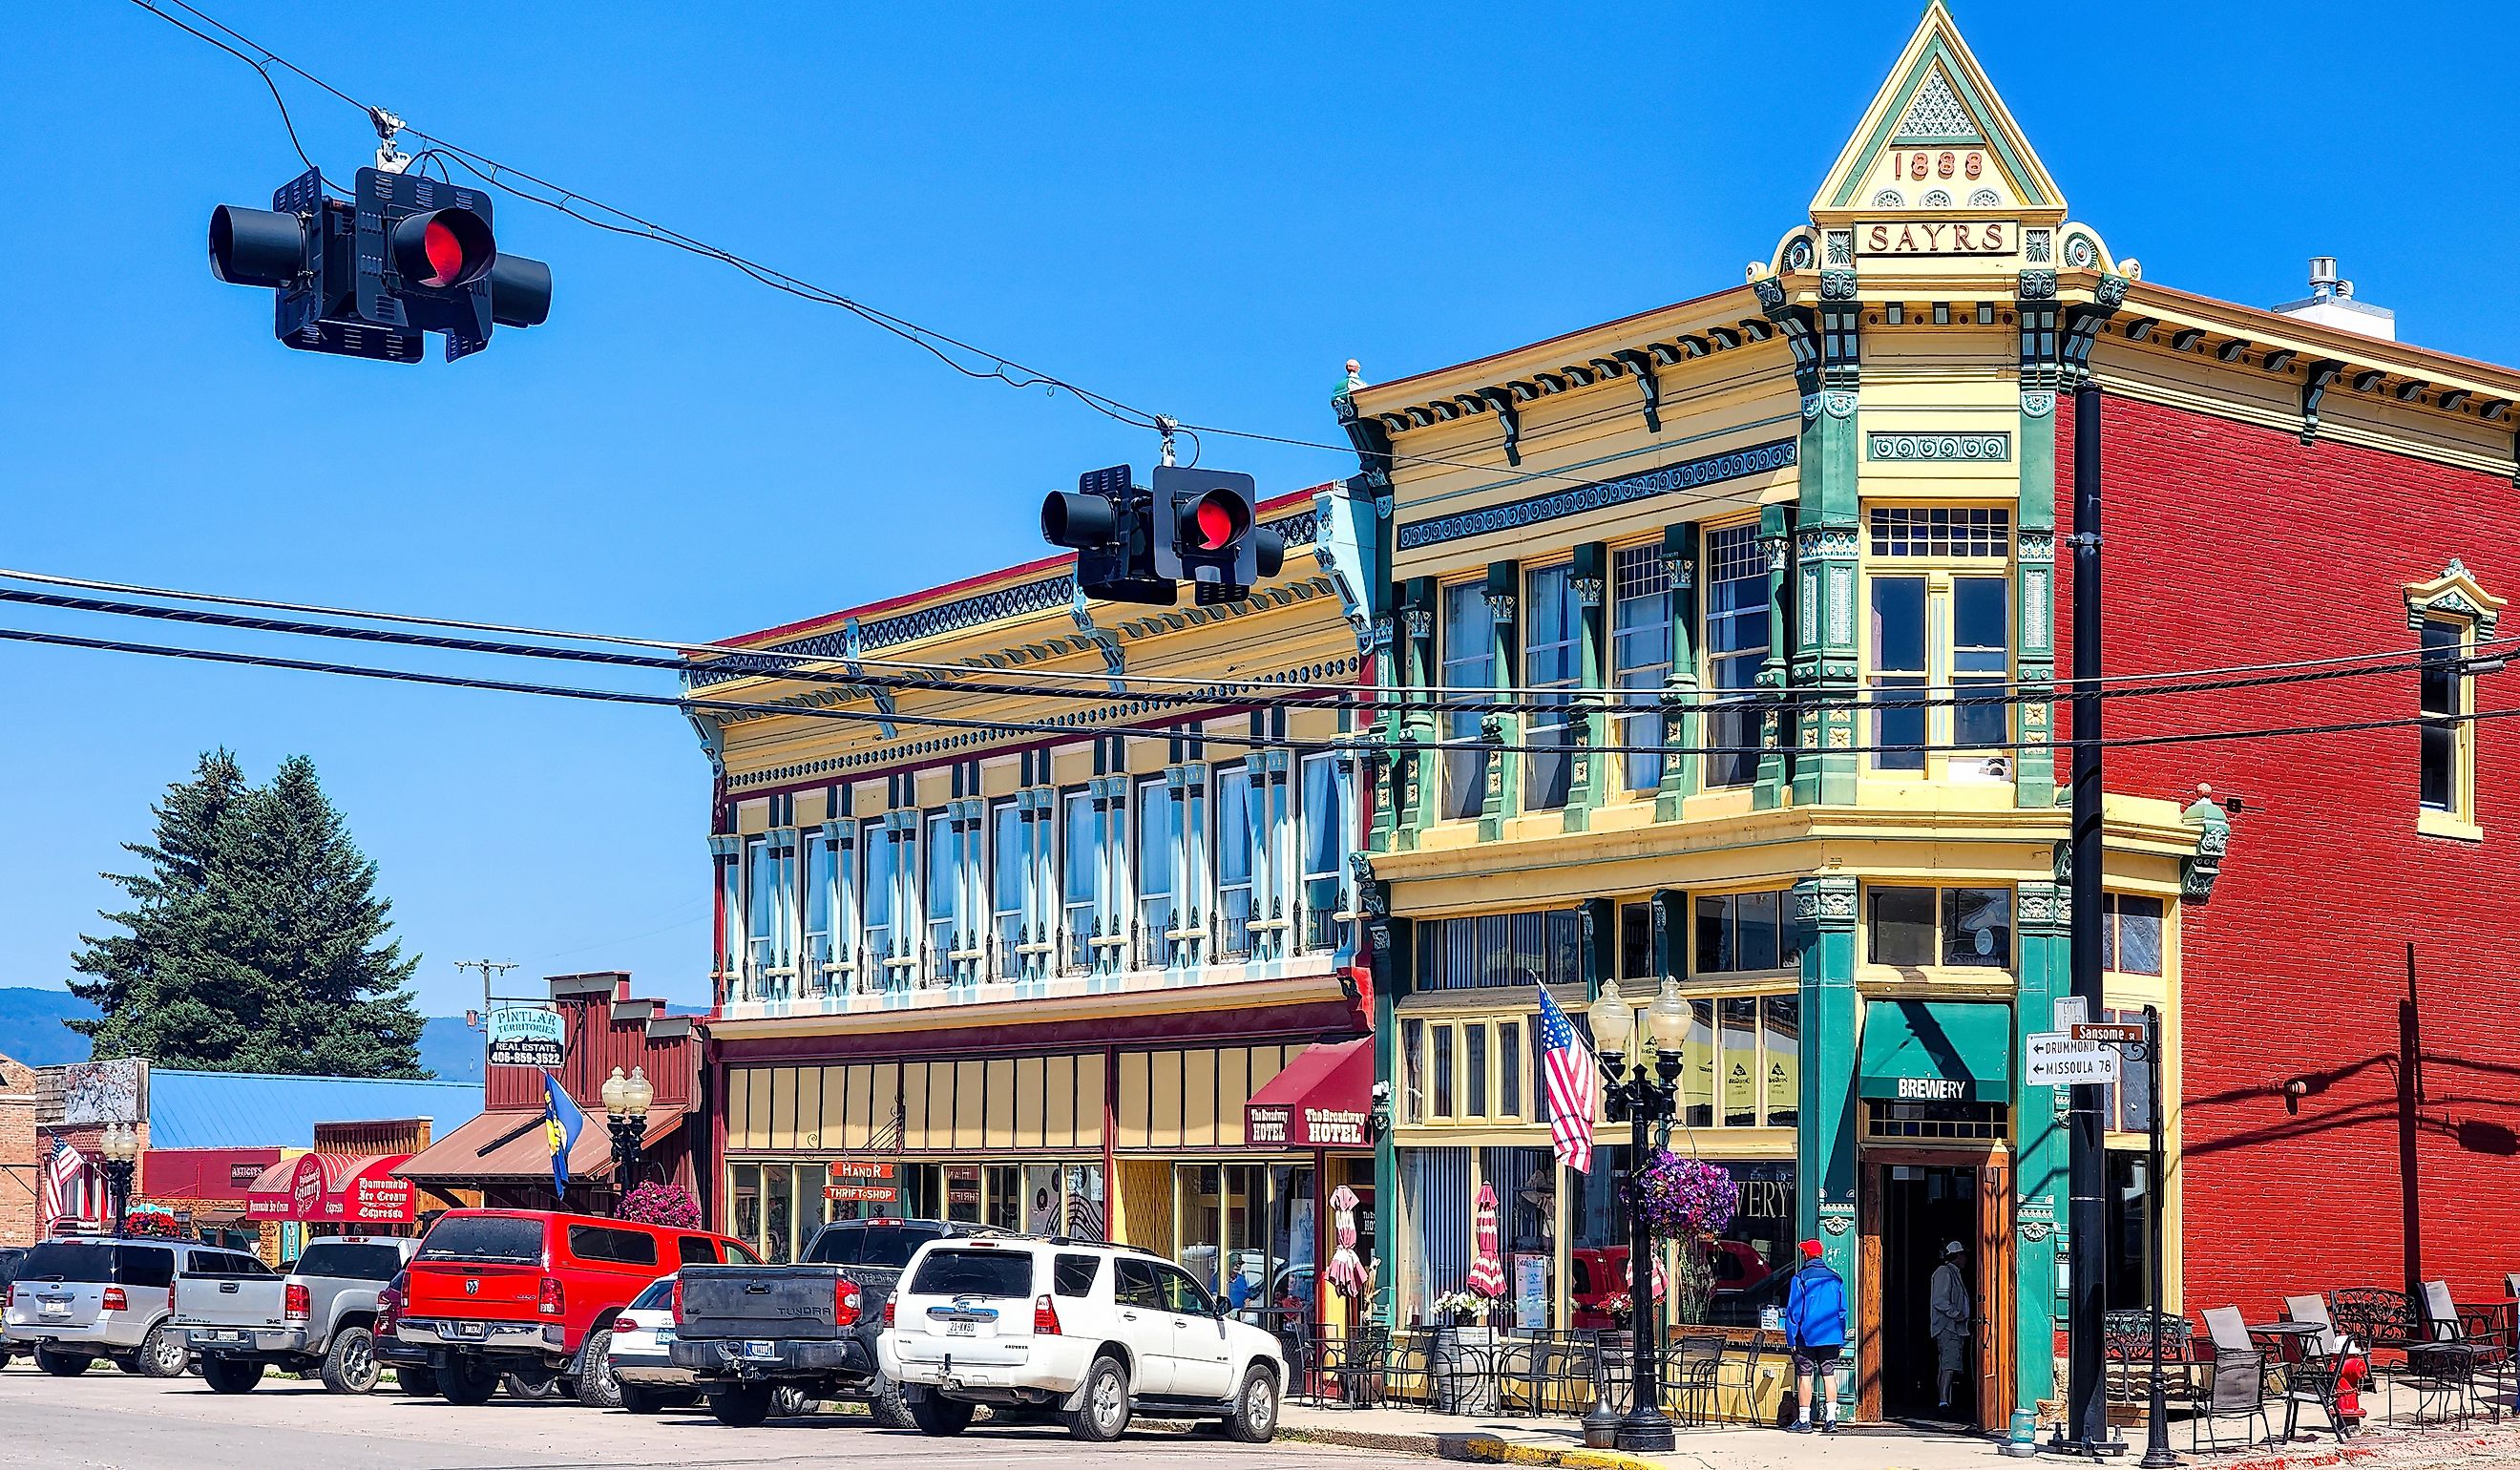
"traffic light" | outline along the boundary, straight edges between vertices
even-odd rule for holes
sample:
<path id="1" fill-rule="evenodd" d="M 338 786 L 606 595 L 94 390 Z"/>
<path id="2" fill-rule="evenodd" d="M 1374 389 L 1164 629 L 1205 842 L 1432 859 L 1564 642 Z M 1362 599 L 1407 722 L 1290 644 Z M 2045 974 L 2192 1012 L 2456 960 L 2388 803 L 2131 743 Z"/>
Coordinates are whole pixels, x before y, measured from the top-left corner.
<path id="1" fill-rule="evenodd" d="M 448 361 L 484 348 L 494 325 L 521 328 L 540 325 L 549 315 L 553 280 L 547 264 L 497 248 L 488 193 L 416 175 L 361 168 L 350 202 L 327 198 L 319 174 L 311 169 L 275 193 L 270 211 L 221 204 L 212 213 L 208 241 L 210 267 L 217 280 L 275 290 L 275 335 L 294 349 L 409 363 L 419 361 L 424 333 L 443 333 Z"/>
<path id="2" fill-rule="evenodd" d="M 1277 574 L 1282 565 L 1283 542 L 1279 533 L 1257 525 L 1254 477 L 1237 472 L 1163 466 L 1153 469 L 1150 497 L 1153 527 L 1152 570 L 1157 577 L 1192 581 L 1195 603 L 1202 605 L 1242 601 L 1258 581 Z"/>
<path id="3" fill-rule="evenodd" d="M 1166 605 L 1178 601 L 1174 582 L 1154 576 L 1148 493 L 1133 486 L 1131 467 L 1123 465 L 1080 474 L 1077 492 L 1054 492 L 1045 499 L 1041 513 L 1043 535 L 1052 544 L 1077 550 L 1077 584 L 1090 598 Z"/>

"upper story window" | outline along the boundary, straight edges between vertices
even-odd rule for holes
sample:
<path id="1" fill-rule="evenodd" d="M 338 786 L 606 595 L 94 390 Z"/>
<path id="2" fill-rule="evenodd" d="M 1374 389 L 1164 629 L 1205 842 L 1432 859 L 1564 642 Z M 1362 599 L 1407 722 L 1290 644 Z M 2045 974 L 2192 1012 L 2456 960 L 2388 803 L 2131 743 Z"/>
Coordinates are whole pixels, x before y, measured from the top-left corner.
<path id="1" fill-rule="evenodd" d="M 1417 927 L 1418 987 L 1420 991 L 1582 983 L 1579 913 L 1574 908 L 1423 920 Z"/>
<path id="2" fill-rule="evenodd" d="M 1019 974 L 1026 923 L 1026 880 L 1032 859 L 1024 840 L 1026 828 L 1016 800 L 1003 797 L 989 807 L 990 931 L 996 976 L 1010 978 Z"/>
<path id="3" fill-rule="evenodd" d="M 1935 965 L 2008 968 L 2012 963 L 2012 890 L 2008 888 L 1938 888 L 1869 886 L 1868 957 L 1871 963 L 1912 967 Z"/>
<path id="4" fill-rule="evenodd" d="M 785 994 L 787 987 L 779 982 L 792 976 L 794 964 L 796 850 L 792 834 L 774 834 L 748 838 L 744 850 L 746 881 L 747 968 L 756 998 L 774 992 Z"/>
<path id="5" fill-rule="evenodd" d="M 1334 951 L 1338 943 L 1337 915 L 1340 911 L 1349 829 L 1337 757 L 1327 753 L 1304 756 L 1297 771 L 1300 787 L 1299 884 L 1305 919 L 1302 943 L 1307 952 Z"/>
<path id="6" fill-rule="evenodd" d="M 1671 669 L 1672 651 L 1667 569 L 1658 544 L 1618 549 L 1612 556 L 1613 600 L 1611 612 L 1612 683 L 1618 690 L 1640 691 L 1621 695 L 1621 705 L 1640 712 L 1622 714 L 1612 735 L 1615 743 L 1629 748 L 1619 764 L 1622 789 L 1642 792 L 1659 786 L 1665 757 L 1649 748 L 1663 744 L 1664 734 L 1658 699 Z"/>
<path id="7" fill-rule="evenodd" d="M 804 940 L 801 993 L 826 994 L 835 988 L 834 980 L 850 966 L 855 936 L 855 889 L 854 849 L 839 844 L 823 828 L 807 833 L 803 855 L 804 900 Z"/>
<path id="8" fill-rule="evenodd" d="M 1074 973 L 1091 969 L 1094 958 L 1090 940 L 1098 933 L 1098 897 L 1102 874 L 1103 851 L 1101 817 L 1094 809 L 1092 793 L 1083 787 L 1062 792 L 1060 806 L 1061 927 L 1065 937 L 1061 967 Z"/>
<path id="9" fill-rule="evenodd" d="M 1166 934 L 1176 927 L 1176 896 L 1180 824 L 1177 798 L 1160 777 L 1137 783 L 1138 817 L 1136 889 L 1138 906 L 1140 964 L 1157 968 L 1171 963 L 1172 944 Z"/>
<path id="10" fill-rule="evenodd" d="M 959 977 L 959 963 L 952 957 L 968 947 L 964 855 L 965 835 L 949 816 L 939 813 L 926 818 L 928 851 L 925 894 L 926 970 L 930 977 L 940 981 Z"/>
<path id="11" fill-rule="evenodd" d="M 2011 668 L 2010 511 L 2002 508 L 1876 507 L 1869 512 L 1869 614 L 1867 662 L 1868 690 L 1879 704 L 1872 714 L 1873 767 L 1885 771 L 1925 772 L 1928 745 L 1950 746 L 1961 751 L 2002 752 L 2010 740 L 2009 703 L 2004 698 Z M 1926 695 L 1943 687 L 1952 690 L 1952 703 L 1936 703 Z"/>
<path id="12" fill-rule="evenodd" d="M 1527 811 L 1552 810 L 1564 808 L 1570 795 L 1574 734 L 1570 692 L 1581 683 L 1581 612 L 1572 585 L 1571 566 L 1560 564 L 1532 570 L 1525 574 L 1521 626 L 1524 635 L 1522 682 L 1535 691 L 1524 696 L 1534 703 L 1524 725 L 1523 807 Z"/>
<path id="13" fill-rule="evenodd" d="M 2164 904 L 2160 898 L 2109 893 L 2104 898 L 2102 933 L 2103 969 L 2125 973 L 2157 976 L 2164 973 Z"/>
<path id="14" fill-rule="evenodd" d="M 1748 702 L 1770 648 L 1770 573 L 1754 523 L 1709 530 L 1704 536 L 1706 691 L 1715 702 L 1702 717 L 1703 744 L 1716 752 L 1705 758 L 1705 784 L 1709 787 L 1745 785 L 1757 780 L 1761 724 L 1756 708 Z"/>
<path id="15" fill-rule="evenodd" d="M 1494 688 L 1494 624 L 1483 582 L 1473 580 L 1444 584 L 1439 590 L 1441 621 L 1440 637 L 1441 686 L 1448 690 L 1486 690 Z M 1489 751 L 1474 744 L 1455 743 L 1445 750 L 1439 786 L 1440 817 L 1449 820 L 1479 816 L 1484 804 Z M 1447 742 L 1474 742 L 1480 734 L 1480 715 L 1475 709 L 1448 712 L 1442 730 Z"/>
<path id="16" fill-rule="evenodd" d="M 1238 958 L 1250 955 L 1254 897 L 1254 872 L 1258 847 L 1251 779 L 1246 764 L 1237 763 L 1213 769 L 1214 797 L 1217 959 Z"/>
<path id="17" fill-rule="evenodd" d="M 1799 962 L 1798 942 L 1786 916 L 1786 893 L 1772 891 L 1734 894 L 1699 894 L 1694 897 L 1695 973 L 1705 974 L 1788 968 Z"/>
<path id="18" fill-rule="evenodd" d="M 2423 808 L 2468 821 L 2473 808 L 2472 721 L 2462 718 L 2472 712 L 2473 680 L 2462 669 L 2461 660 L 2466 656 L 2471 625 L 2464 620 L 2426 616 L 2420 630 L 2419 709 L 2425 720 L 2419 728 L 2419 801 Z"/>
<path id="19" fill-rule="evenodd" d="M 861 829 L 861 844 L 865 852 L 865 945 L 870 972 L 861 978 L 861 985 L 889 984 L 885 961 L 897 964 L 910 957 L 914 947 L 906 926 L 915 921 L 913 898 L 918 877 L 916 829 L 895 829 L 879 819 L 867 822 Z"/>

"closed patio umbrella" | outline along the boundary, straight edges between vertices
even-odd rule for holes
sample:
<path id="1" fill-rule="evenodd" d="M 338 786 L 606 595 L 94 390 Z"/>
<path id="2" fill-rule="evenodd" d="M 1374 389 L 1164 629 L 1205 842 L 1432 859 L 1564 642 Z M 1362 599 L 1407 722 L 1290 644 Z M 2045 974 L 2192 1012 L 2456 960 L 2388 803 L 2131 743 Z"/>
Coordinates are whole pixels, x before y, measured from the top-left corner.
<path id="1" fill-rule="evenodd" d="M 1488 1298 L 1502 1298 L 1506 1291 L 1506 1278 L 1500 1255 L 1499 1200 L 1492 1184 L 1483 1181 L 1477 1194 L 1474 1220 L 1475 1257 L 1463 1284 L 1468 1290 Z"/>
<path id="2" fill-rule="evenodd" d="M 1332 1285 L 1351 1297 L 1364 1295 L 1371 1285 L 1368 1271 L 1356 1251 L 1359 1236 L 1355 1211 L 1362 1199 L 1350 1188 L 1342 1183 L 1331 1195 L 1335 1249 L 1326 1275 Z"/>

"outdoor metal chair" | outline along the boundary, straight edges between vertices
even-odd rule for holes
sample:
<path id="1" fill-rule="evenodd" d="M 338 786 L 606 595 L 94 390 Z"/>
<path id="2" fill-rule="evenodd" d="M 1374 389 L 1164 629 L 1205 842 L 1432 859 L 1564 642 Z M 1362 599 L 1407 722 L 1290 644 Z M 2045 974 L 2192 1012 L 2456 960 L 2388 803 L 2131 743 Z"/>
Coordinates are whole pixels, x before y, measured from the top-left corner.
<path id="1" fill-rule="evenodd" d="M 1324 1385 L 1335 1388 L 1340 1400 L 1351 1407 L 1363 1407 L 1385 1401 L 1388 1365 L 1393 1347 L 1390 1329 L 1375 1324 L 1362 1324 L 1349 1328 L 1344 1335 L 1322 1341 L 1316 1372 Z"/>
<path id="2" fill-rule="evenodd" d="M 1720 1421 L 1722 1371 L 1729 1346 L 1721 1337 L 1683 1337 L 1664 1357 L 1664 1390 L 1673 1413 L 1685 1427 L 1704 1427 Z"/>
<path id="3" fill-rule="evenodd" d="M 1500 1342 L 1495 1369 L 1500 1411 L 1508 1414 L 1523 1409 L 1535 1414 L 1575 1411 L 1595 1386 L 1599 1363 L 1598 1343 L 1589 1334 L 1550 1331 Z"/>
<path id="4" fill-rule="evenodd" d="M 2258 1439 L 2243 1439 L 2236 1444 L 2247 1447 L 2272 1436 L 2272 1426 L 2266 1410 L 2267 1355 L 2253 1348 L 2236 1350 L 2215 1347 L 2210 1372 L 2203 1390 L 2190 1400 L 2195 1411 L 2191 1419 L 2191 1452 L 2205 1447 L 2222 1448 L 2225 1442 L 2215 1431 L 2216 1423 L 2233 1417 L 2256 1421 L 2267 1433 Z"/>
<path id="5" fill-rule="evenodd" d="M 2175 1402 L 2191 1403 L 2201 1380 L 2192 1347 L 2191 1327 L 2182 1315 L 2166 1313 L 2156 1314 L 2145 1308 L 2109 1312 L 2104 1318 L 2104 1393 L 2111 1403 L 2148 1404 L 2157 1317 L 2166 1397 Z"/>
<path id="6" fill-rule="evenodd" d="M 2299 1407 L 2306 1403 L 2321 1409 L 2341 1444 L 2351 1430 L 2337 1408 L 2341 1365 L 2347 1340 L 2330 1320 L 2324 1300 L 2317 1295 L 2297 1295 L 2284 1298 L 2286 1316 L 2295 1321 L 2314 1324 L 2324 1330 L 2299 1340 L 2300 1358 L 2284 1365 L 2284 1394 L 2287 1404 L 2287 1438 L 2294 1432 Z"/>
<path id="7" fill-rule="evenodd" d="M 2410 1344 L 2423 1340 L 2416 1318 L 2404 1291 L 2386 1288 L 2341 1288 L 2328 1293 L 2329 1319 L 2336 1328 L 2352 1337 L 2367 1351 L 2403 1351 Z"/>
<path id="8" fill-rule="evenodd" d="M 2421 1307 L 2427 1340 L 2408 1346 L 2408 1379 L 2417 1390 L 2416 1422 L 2446 1422 L 2472 1417 L 2475 1408 L 2474 1380 L 2477 1369 L 2499 1357 L 2493 1347 L 2473 1338 L 2444 1280 L 2422 1282 Z"/>

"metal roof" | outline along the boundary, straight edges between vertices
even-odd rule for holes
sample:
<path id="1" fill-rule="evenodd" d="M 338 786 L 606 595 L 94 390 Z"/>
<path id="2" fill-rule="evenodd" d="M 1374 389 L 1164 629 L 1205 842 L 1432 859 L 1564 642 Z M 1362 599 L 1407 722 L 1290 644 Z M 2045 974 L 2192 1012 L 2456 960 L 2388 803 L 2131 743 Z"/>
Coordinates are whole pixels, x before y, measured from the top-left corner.
<path id="1" fill-rule="evenodd" d="M 316 1123 L 429 1118 L 433 1136 L 441 1136 L 482 1112 L 483 1091 L 480 1083 L 382 1080 L 153 1069 L 149 1073 L 149 1144 L 154 1147 L 312 1146 Z"/>

